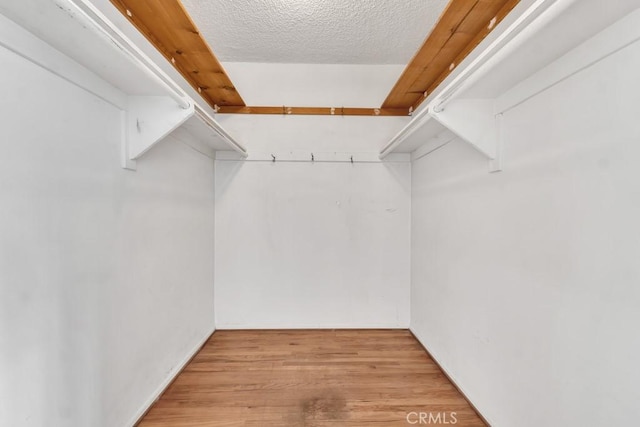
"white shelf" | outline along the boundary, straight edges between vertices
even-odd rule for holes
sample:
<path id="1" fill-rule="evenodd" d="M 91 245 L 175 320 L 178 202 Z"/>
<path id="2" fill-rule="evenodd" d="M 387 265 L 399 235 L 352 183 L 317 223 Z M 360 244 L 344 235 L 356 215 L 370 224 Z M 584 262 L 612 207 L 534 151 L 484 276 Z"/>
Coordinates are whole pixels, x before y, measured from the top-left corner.
<path id="1" fill-rule="evenodd" d="M 169 134 L 184 126 L 187 133 L 210 146 L 213 150 L 234 150 L 245 156 L 247 151 L 221 127 L 219 123 L 190 97 L 87 0 L 22 0 L 0 4 L 0 12 L 8 18 L 0 15 L 0 44 L 27 59 L 122 110 L 125 114 L 122 165 L 126 168 L 135 169 L 135 161 L 157 143 Z"/>
<path id="2" fill-rule="evenodd" d="M 598 0 L 530 0 L 521 2 L 512 13 L 440 86 L 414 115 L 410 123 L 385 145 L 380 154 L 382 158 L 392 153 L 412 153 L 412 159 L 422 157 L 456 136 L 470 144 L 490 160 L 490 171 L 501 171 L 502 115 L 519 104 L 592 65 L 614 52 L 640 39 L 640 11 L 636 0 L 619 0 L 604 8 L 598 6 Z"/>
<path id="3" fill-rule="evenodd" d="M 402 137 L 392 140 L 396 145 L 388 145 L 392 149 L 388 152 L 401 153 L 411 153 L 417 150 L 426 142 L 447 130 L 444 126 L 437 121 L 432 119 L 432 117 L 427 115 L 424 119 L 420 119 L 416 120 L 416 116 L 412 121 L 413 126 L 409 127 L 410 126 L 405 127 L 407 133 L 400 135 Z"/>

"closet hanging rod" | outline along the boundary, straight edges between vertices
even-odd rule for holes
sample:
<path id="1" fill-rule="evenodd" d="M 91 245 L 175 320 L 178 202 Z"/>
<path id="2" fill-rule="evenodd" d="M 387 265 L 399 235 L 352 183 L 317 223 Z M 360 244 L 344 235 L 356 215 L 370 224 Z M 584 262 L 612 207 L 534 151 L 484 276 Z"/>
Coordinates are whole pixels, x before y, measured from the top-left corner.
<path id="1" fill-rule="evenodd" d="M 121 52 L 125 54 L 134 65 L 163 88 L 167 93 L 181 108 L 186 109 L 190 108 L 193 102 L 189 96 L 179 87 L 146 55 L 130 40 L 107 18 L 93 5 L 86 0 L 54 0 L 55 4 L 87 28 L 91 30 Z"/>

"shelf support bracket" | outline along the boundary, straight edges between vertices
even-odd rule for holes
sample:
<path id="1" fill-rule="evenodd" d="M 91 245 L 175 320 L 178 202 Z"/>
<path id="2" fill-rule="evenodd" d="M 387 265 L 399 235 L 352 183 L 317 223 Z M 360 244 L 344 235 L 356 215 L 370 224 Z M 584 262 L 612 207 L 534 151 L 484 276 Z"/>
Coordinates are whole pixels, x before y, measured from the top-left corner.
<path id="1" fill-rule="evenodd" d="M 501 115 L 494 115 L 494 99 L 457 99 L 447 103 L 444 108 L 430 108 L 429 114 L 436 120 L 489 159 L 489 172 L 497 172 L 502 170 L 502 124 Z"/>
<path id="2" fill-rule="evenodd" d="M 122 168 L 136 170 L 136 160 L 195 114 L 195 108 L 192 102 L 186 108 L 182 108 L 172 98 L 165 96 L 129 96 L 127 102 L 127 109 L 123 114 L 122 159 Z"/>

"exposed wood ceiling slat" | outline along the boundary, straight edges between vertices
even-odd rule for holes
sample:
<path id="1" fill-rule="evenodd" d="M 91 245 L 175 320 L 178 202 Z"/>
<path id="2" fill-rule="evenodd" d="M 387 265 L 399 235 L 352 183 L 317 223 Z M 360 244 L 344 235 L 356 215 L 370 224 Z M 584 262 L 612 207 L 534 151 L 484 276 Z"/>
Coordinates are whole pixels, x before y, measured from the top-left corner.
<path id="1" fill-rule="evenodd" d="M 519 0 L 451 0 L 435 26 L 419 50 L 412 59 L 380 108 L 283 107 L 279 106 L 246 106 L 230 79 L 191 19 L 179 0 L 150 1 L 146 0 L 110 0 L 175 67 L 212 107 L 218 106 L 219 113 L 254 114 L 330 115 L 383 116 L 406 116 L 411 108 L 416 109 L 425 98 L 424 93 L 431 93 L 502 20 L 519 2 Z"/>
<path id="2" fill-rule="evenodd" d="M 417 108 L 424 99 L 424 94 L 432 92 L 455 68 L 502 20 L 517 4 L 520 0 L 451 0 L 440 19 L 416 54 L 408 65 L 383 104 L 382 108 Z"/>
<path id="3" fill-rule="evenodd" d="M 199 91 L 204 99 L 212 106 L 245 106 L 244 102 L 226 73 L 191 19 L 179 0 L 110 0 L 167 59 L 173 63 L 175 67 L 195 89 Z"/>
<path id="4" fill-rule="evenodd" d="M 409 108 L 393 109 L 378 108 L 328 107 L 298 107 L 276 106 L 247 106 L 243 107 L 227 106 L 219 106 L 218 114 L 250 114 L 293 115 L 309 115 L 362 116 L 409 116 Z"/>
<path id="5" fill-rule="evenodd" d="M 484 39 L 493 29 L 500 22 L 505 18 L 514 7 L 518 4 L 520 0 L 508 0 L 497 13 L 495 16 L 496 20 L 494 25 L 490 29 L 488 25 L 482 28 L 480 32 L 478 32 L 474 38 L 455 58 L 452 63 L 457 64 L 461 63 Z M 451 72 L 448 67 L 427 87 L 426 92 L 429 93 L 433 92 L 446 78 Z M 425 99 L 424 96 L 416 101 L 413 106 L 414 111 Z"/>
<path id="6" fill-rule="evenodd" d="M 414 94 L 408 93 L 413 82 L 418 79 L 428 66 L 439 53 L 444 45 L 448 42 L 451 36 L 459 24 L 468 14 L 478 1 L 476 0 L 452 0 L 448 5 L 435 26 L 421 47 L 416 53 L 403 72 L 399 79 L 383 104 L 383 107 L 391 107 L 396 108 L 402 106 L 407 107 L 413 104 L 416 98 L 423 95 L 424 90 Z"/>

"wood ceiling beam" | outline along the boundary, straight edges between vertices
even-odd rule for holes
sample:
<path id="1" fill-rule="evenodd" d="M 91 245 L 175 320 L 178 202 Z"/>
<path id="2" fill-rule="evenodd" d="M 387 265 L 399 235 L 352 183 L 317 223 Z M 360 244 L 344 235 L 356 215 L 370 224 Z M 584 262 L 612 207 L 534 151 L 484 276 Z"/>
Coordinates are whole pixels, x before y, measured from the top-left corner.
<path id="1" fill-rule="evenodd" d="M 381 108 L 246 106 L 230 79 L 179 0 L 109 0 L 165 57 L 200 94 L 213 107 L 220 113 L 237 114 L 333 115 L 358 116 L 407 116 L 411 108 L 416 109 L 424 99 L 425 93 L 431 93 L 516 5 L 520 0 L 451 0 L 432 31 L 406 68 L 383 104 Z"/>
<path id="2" fill-rule="evenodd" d="M 422 102 L 467 56 L 504 18 L 519 2 L 519 0 L 451 0 L 442 14 L 438 22 L 420 48 L 409 63 L 382 105 L 383 109 L 411 108 L 416 109 Z"/>
<path id="3" fill-rule="evenodd" d="M 113 5 L 148 39 L 199 93 L 212 107 L 219 106 L 245 106 L 244 102 L 220 63 L 211 50 L 179 0 L 110 0 Z"/>
<path id="4" fill-rule="evenodd" d="M 220 106 L 218 110 L 218 114 L 265 114 L 278 115 L 324 115 L 347 116 L 409 116 L 409 108 L 401 108 L 397 109 L 389 108 L 364 108 L 342 107 L 298 107 L 276 106 L 247 106 L 243 107 L 229 106 Z"/>
<path id="5" fill-rule="evenodd" d="M 317 107 L 246 106 L 230 79 L 179 0 L 109 0 L 166 58 L 218 113 L 227 114 L 273 114 L 296 115 L 333 115 L 356 116 L 407 116 L 410 108 L 381 108 Z"/>

